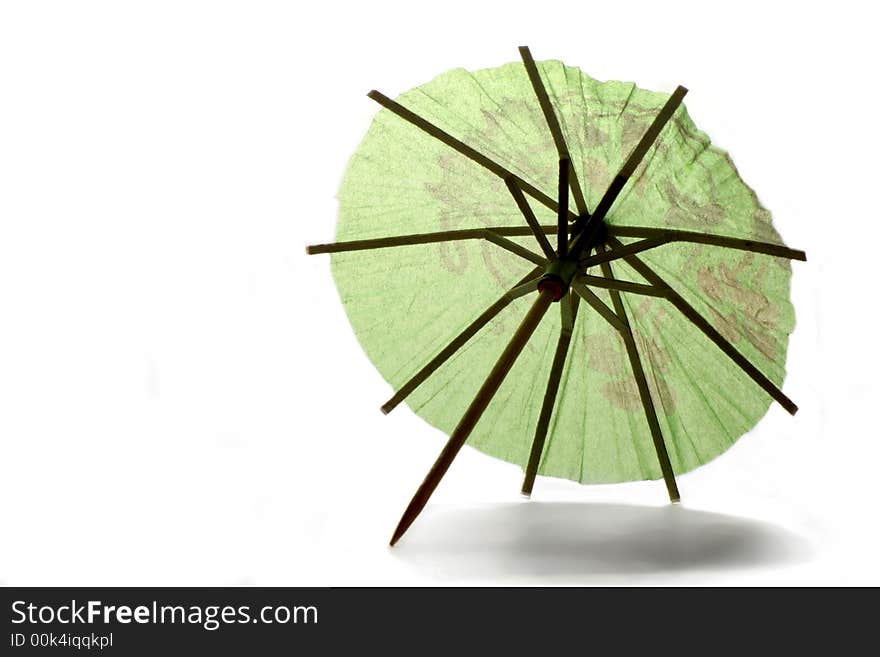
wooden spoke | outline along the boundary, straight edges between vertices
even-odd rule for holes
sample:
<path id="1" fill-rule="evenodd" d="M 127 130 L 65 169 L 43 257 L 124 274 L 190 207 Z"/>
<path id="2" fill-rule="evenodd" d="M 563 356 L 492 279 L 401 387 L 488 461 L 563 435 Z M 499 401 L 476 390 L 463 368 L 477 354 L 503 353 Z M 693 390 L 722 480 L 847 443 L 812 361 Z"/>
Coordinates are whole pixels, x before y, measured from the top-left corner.
<path id="1" fill-rule="evenodd" d="M 588 209 L 579 183 L 579 179 L 572 163 L 569 150 L 563 136 L 559 122 L 536 65 L 528 47 L 522 46 L 519 50 L 532 86 L 540 105 L 557 150 L 558 156 L 560 160 L 564 159 L 569 161 L 571 175 L 566 185 L 570 187 L 580 216 L 589 216 Z"/>
<path id="2" fill-rule="evenodd" d="M 555 405 L 563 370 L 567 356 L 577 315 L 579 297 L 570 293 L 567 298 L 563 298 L 560 302 L 561 316 L 561 327 L 556 349 L 533 442 L 522 488 L 522 493 L 527 496 L 531 494 L 542 454 L 549 425 Z"/>
<path id="3" fill-rule="evenodd" d="M 674 503 L 680 501 L 680 496 L 672 467 L 661 431 L 645 373 L 631 327 L 628 320 L 627 315 L 618 291 L 612 288 L 609 292 L 615 312 L 624 327 L 621 333 L 626 347 L 627 353 L 650 430 L 655 449 L 670 499 Z M 604 276 L 609 279 L 614 279 L 611 263 L 605 262 L 600 265 Z"/>

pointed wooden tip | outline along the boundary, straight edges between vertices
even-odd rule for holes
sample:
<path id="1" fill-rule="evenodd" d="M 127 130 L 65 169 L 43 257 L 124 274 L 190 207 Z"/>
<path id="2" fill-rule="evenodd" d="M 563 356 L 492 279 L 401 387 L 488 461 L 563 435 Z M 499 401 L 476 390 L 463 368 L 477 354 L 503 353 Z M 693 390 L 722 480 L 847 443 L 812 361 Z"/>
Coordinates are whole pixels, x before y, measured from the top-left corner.
<path id="1" fill-rule="evenodd" d="M 395 530 L 389 544 L 393 548 L 399 540 L 404 534 L 408 528 L 410 523 L 405 522 L 406 518 L 404 516 L 401 520 Z"/>
<path id="2" fill-rule="evenodd" d="M 431 477 L 433 470 L 417 491 L 402 515 L 389 543 L 392 548 L 408 530 L 424 508 L 430 495 L 433 490 Z M 438 479 L 432 483 L 435 488 Z"/>

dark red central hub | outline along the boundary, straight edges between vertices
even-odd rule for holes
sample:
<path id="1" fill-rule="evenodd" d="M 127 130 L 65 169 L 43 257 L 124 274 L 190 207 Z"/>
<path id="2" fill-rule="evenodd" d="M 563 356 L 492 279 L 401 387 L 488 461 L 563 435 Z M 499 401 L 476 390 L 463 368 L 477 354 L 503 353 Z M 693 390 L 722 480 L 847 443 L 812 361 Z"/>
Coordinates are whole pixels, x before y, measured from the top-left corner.
<path id="1" fill-rule="evenodd" d="M 577 271 L 578 266 L 575 261 L 567 258 L 557 258 L 548 263 L 544 274 L 539 281 L 537 287 L 539 292 L 547 292 L 551 293 L 553 297 L 553 301 L 559 301 L 567 292 L 569 286 Z"/>
<path id="2" fill-rule="evenodd" d="M 552 293 L 554 301 L 559 301 L 565 293 L 566 286 L 559 280 L 552 278 L 543 278 L 538 284 L 538 290 L 541 294 L 546 291 Z"/>

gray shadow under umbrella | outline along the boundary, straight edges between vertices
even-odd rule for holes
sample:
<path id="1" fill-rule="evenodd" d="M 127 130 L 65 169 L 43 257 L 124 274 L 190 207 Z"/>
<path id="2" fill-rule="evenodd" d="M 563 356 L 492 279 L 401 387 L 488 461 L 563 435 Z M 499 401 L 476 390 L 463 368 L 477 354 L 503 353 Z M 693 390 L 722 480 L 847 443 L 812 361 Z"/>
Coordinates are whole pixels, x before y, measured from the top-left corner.
<path id="1" fill-rule="evenodd" d="M 786 530 L 755 520 L 674 506 L 651 507 L 610 504 L 551 503 L 531 501 L 452 511 L 436 511 L 425 515 L 393 551 L 396 557 L 418 569 L 449 577 L 592 576 L 747 568 L 793 563 L 807 559 L 809 551 L 804 540 Z"/>

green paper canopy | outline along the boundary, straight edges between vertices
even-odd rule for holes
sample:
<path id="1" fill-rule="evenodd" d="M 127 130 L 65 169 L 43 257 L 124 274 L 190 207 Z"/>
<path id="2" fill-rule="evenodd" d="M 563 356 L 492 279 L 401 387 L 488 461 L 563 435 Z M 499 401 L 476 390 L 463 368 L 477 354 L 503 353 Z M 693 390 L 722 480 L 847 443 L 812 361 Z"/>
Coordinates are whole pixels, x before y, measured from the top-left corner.
<path id="1" fill-rule="evenodd" d="M 795 323 L 789 297 L 791 256 L 772 224 L 770 214 L 740 177 L 729 156 L 698 130 L 680 105 L 604 216 L 608 234 L 604 244 L 583 254 L 569 294 L 540 323 L 466 441 L 481 452 L 527 468 L 564 322 L 573 328 L 538 463 L 538 473 L 588 484 L 657 479 L 663 475 L 624 332 L 596 309 L 595 300 L 627 320 L 674 473 L 688 472 L 721 454 L 761 419 L 773 399 L 768 390 L 782 385 L 788 337 Z M 536 279 L 545 272 L 546 243 L 556 244 L 557 218 L 554 201 L 559 181 L 560 152 L 526 70 L 520 62 L 473 72 L 457 68 L 401 95 L 395 102 L 499 165 L 502 174 L 476 162 L 387 108 L 379 111 L 348 166 L 339 193 L 338 242 L 375 239 L 382 248 L 332 250 L 332 270 L 339 294 L 360 344 L 383 377 L 422 419 L 451 434 L 529 307 Z M 536 63 L 570 158 L 572 171 L 588 208 L 595 209 L 629 155 L 670 97 L 618 81 L 600 82 L 559 61 Z M 767 380 L 763 386 L 708 335 L 713 331 Z M 427 376 L 418 374 L 469 326 L 472 332 Z M 638 255 L 599 263 L 598 254 L 654 239 L 630 250 Z M 381 242 L 389 237 L 439 233 L 438 241 L 402 239 L 399 246 Z M 523 215 L 531 210 L 548 243 L 539 242 Z M 521 208 L 505 171 L 522 184 L 526 209 Z M 576 191 L 569 202 L 572 220 L 582 214 Z M 613 279 L 635 283 L 629 290 L 607 287 Z M 704 319 L 708 329 L 684 313 L 687 306 Z M 523 282 L 531 289 L 504 296 Z"/>

